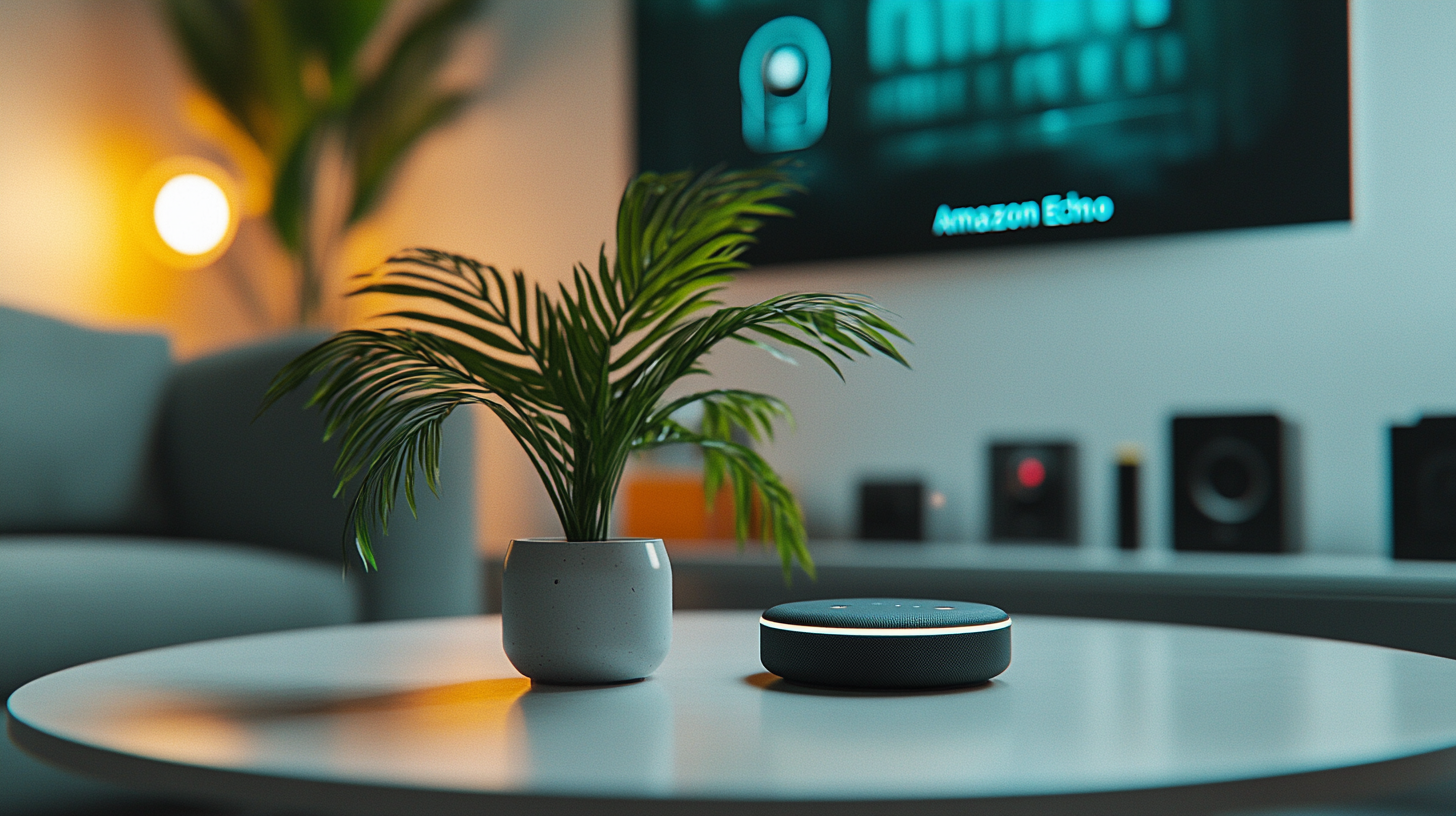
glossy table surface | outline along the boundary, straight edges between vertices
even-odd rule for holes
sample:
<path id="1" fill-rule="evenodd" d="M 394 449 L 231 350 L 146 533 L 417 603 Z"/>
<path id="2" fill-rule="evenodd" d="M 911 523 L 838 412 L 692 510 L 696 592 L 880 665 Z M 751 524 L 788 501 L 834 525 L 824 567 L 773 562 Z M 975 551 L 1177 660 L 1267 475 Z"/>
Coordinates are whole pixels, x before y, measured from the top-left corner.
<path id="1" fill-rule="evenodd" d="M 605 688 L 533 687 L 513 670 L 501 651 L 498 617 L 358 625 L 228 639 L 133 654 L 65 670 L 25 685 L 9 699 L 11 737 L 26 750 L 63 767 L 164 792 L 337 813 L 1117 813 L 1196 812 L 1373 795 L 1456 773 L 1456 661 L 1373 646 L 1282 635 L 1164 624 L 1027 616 L 1015 617 L 1011 668 L 978 689 L 913 693 L 839 692 L 793 686 L 765 673 L 758 661 L 755 612 L 689 612 L 676 615 L 672 653 L 647 681 Z"/>

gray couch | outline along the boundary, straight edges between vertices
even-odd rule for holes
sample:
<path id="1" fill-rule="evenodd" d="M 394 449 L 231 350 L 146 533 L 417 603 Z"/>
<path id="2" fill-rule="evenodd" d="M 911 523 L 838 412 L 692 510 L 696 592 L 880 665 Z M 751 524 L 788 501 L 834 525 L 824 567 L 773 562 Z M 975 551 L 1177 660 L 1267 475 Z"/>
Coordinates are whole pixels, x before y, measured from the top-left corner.
<path id="1" fill-rule="evenodd" d="M 97 332 L 0 306 L 0 699 L 34 677 L 75 664 L 131 651 L 209 638 L 347 622 L 478 613 L 483 599 L 475 540 L 471 427 L 463 411 L 451 418 L 445 437 L 441 495 L 421 497 L 418 519 L 398 512 L 377 548 L 381 570 L 365 575 L 355 560 L 344 570 L 344 501 L 333 498 L 333 445 L 323 445 L 320 412 L 303 409 L 302 395 L 294 395 L 252 421 L 269 380 L 284 364 L 319 340 L 321 335 L 296 335 L 174 366 L 165 339 L 156 336 Z M 52 770 L 0 739 L 0 815 L 92 812 L 139 807 L 135 795 Z"/>

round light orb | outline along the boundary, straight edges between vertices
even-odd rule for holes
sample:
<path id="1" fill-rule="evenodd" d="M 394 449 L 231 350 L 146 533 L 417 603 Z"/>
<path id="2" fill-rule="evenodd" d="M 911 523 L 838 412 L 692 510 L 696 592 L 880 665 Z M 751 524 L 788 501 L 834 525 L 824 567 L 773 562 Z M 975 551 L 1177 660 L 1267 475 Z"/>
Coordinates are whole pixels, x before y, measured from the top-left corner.
<path id="1" fill-rule="evenodd" d="M 763 70 L 765 87 L 774 95 L 785 96 L 795 93 L 803 84 L 807 74 L 807 57 L 801 49 L 793 45 L 781 45 L 771 51 L 765 59 Z"/>
<path id="2" fill-rule="evenodd" d="M 189 256 L 203 255 L 215 249 L 228 235 L 232 222 L 231 208 L 226 194 L 216 181 L 196 173 L 183 173 L 172 178 L 163 184 L 156 197 L 153 209 L 153 219 L 158 233 L 167 246 L 179 253 Z"/>

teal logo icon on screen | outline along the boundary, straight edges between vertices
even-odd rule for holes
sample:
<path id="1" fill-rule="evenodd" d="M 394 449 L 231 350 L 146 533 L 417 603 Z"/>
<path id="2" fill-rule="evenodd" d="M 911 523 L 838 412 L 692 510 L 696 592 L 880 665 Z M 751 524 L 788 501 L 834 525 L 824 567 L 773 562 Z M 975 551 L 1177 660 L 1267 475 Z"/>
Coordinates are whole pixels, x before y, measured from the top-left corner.
<path id="1" fill-rule="evenodd" d="M 822 137 L 828 122 L 830 75 L 830 52 L 826 38 L 817 25 L 803 17 L 787 16 L 775 19 L 761 26 L 748 41 L 740 62 L 739 78 L 742 101 L 742 130 L 745 144 L 756 153 L 773 153 L 799 150 L 812 146 Z"/>

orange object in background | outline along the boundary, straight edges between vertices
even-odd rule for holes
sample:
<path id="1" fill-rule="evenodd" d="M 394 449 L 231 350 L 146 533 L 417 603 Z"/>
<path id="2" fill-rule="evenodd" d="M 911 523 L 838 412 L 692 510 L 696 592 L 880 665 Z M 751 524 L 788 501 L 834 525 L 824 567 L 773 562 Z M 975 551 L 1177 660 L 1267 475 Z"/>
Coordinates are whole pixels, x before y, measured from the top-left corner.
<path id="1" fill-rule="evenodd" d="M 735 539 L 732 492 L 726 485 L 721 488 L 710 512 L 706 507 L 703 478 L 699 472 L 659 472 L 635 473 L 625 481 L 623 493 L 622 535 L 626 537 L 661 538 L 670 545 L 719 543 L 732 545 Z"/>

